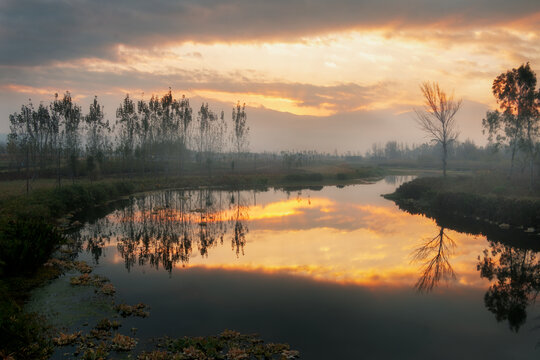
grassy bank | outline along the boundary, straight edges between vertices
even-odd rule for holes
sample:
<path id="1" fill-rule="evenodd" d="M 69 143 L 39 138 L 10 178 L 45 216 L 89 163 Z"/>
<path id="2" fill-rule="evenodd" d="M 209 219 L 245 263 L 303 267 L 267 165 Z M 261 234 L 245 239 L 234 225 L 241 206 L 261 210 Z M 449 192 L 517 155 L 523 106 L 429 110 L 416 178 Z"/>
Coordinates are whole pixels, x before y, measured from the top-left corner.
<path id="1" fill-rule="evenodd" d="M 384 196 L 395 201 L 402 209 L 415 213 L 420 213 L 434 218 L 451 215 L 492 223 L 505 227 L 518 227 L 540 229 L 540 193 L 537 188 L 531 190 L 525 180 L 520 178 L 508 179 L 504 174 L 490 173 L 475 174 L 471 176 L 435 177 L 426 177 L 418 178 L 401 186 L 392 194 Z"/>
<path id="2" fill-rule="evenodd" d="M 61 228 L 67 226 L 77 212 L 87 212 L 90 208 L 140 192 L 160 189 L 181 188 L 214 187 L 237 189 L 277 187 L 286 189 L 330 185 L 343 185 L 379 179 L 384 173 L 376 167 L 353 167 L 346 165 L 333 165 L 324 167 L 297 169 L 291 171 L 260 173 L 224 173 L 211 176 L 192 175 L 172 177 L 156 177 L 108 178 L 97 181 L 80 181 L 57 188 L 53 181 L 45 179 L 33 184 L 33 190 L 26 196 L 24 181 L 12 182 L 0 182 L 0 267 L 0 289 L 3 295 L 0 299 L 0 358 L 12 354 L 15 359 L 34 359 L 47 358 L 51 343 L 43 322 L 34 315 L 24 313 L 21 308 L 31 289 L 60 274 L 43 265 L 59 245 L 65 241 Z"/>

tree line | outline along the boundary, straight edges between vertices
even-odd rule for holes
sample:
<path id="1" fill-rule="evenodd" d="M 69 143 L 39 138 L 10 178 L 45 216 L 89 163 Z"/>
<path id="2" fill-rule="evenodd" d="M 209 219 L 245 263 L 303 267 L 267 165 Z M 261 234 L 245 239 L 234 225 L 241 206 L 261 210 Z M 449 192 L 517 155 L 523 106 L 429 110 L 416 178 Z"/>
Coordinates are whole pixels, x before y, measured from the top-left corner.
<path id="1" fill-rule="evenodd" d="M 194 163 L 210 168 L 214 162 L 227 153 L 232 160 L 231 166 L 234 167 L 234 155 L 237 157 L 248 151 L 248 140 L 249 130 L 245 105 L 239 102 L 233 107 L 230 122 L 225 116 L 224 110 L 218 113 L 211 109 L 208 103 L 203 103 L 195 115 L 188 99 L 184 96 L 176 100 L 170 89 L 162 96 L 153 95 L 149 100 L 134 100 L 127 94 L 116 110 L 114 123 L 106 118 L 103 106 L 96 95 L 86 114 L 74 100 L 69 91 L 62 95 L 55 94 L 53 101 L 48 104 L 40 103 L 37 108 L 30 102 L 22 105 L 20 111 L 9 115 L 10 127 L 7 144 L 7 151 L 13 165 L 20 170 L 25 171 L 27 180 L 41 176 L 54 174 L 60 186 L 63 177 L 75 179 L 82 169 L 94 179 L 103 171 L 116 169 L 124 173 L 160 171 L 170 172 L 174 169 L 180 172 L 189 164 Z"/>
<path id="2" fill-rule="evenodd" d="M 537 78 L 529 63 L 502 73 L 494 79 L 492 86 L 492 92 L 499 106 L 497 110 L 487 112 L 486 116 L 482 121 L 484 135 L 488 133 L 489 146 L 495 150 L 503 147 L 510 155 L 510 168 L 509 177 L 512 177 L 516 161 L 520 155 L 528 164 L 531 190 L 533 185 L 534 175 L 534 165 L 540 155 L 540 89 L 536 90 Z M 441 155 L 443 174 L 445 177 L 449 147 L 457 140 L 459 133 L 455 117 L 462 104 L 461 100 L 454 100 L 453 94 L 448 94 L 439 87 L 438 83 L 423 82 L 420 87 L 424 100 L 424 107 L 420 109 L 415 109 L 416 119 L 420 129 L 424 131 L 432 143 L 437 144 L 441 149 Z"/>

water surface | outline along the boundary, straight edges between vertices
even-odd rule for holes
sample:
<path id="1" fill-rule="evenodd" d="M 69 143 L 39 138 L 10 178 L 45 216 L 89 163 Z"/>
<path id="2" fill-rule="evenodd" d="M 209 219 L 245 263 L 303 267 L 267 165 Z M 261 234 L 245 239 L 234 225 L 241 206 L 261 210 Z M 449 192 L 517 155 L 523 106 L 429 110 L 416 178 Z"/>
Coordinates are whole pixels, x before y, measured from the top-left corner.
<path id="1" fill-rule="evenodd" d="M 137 303 L 141 301 L 151 306 L 151 317 L 144 319 L 126 319 L 124 328 L 136 327 L 141 349 L 153 336 L 215 335 L 227 328 L 246 333 L 258 333 L 268 342 L 287 342 L 306 359 L 379 359 L 456 358 L 531 359 L 540 357 L 536 346 L 540 339 L 538 308 L 533 300 L 540 287 L 540 267 L 534 251 L 490 241 L 483 236 L 466 234 L 439 226 L 434 220 L 404 212 L 379 195 L 392 192 L 406 177 L 391 177 L 373 184 L 285 191 L 266 191 L 176 190 L 153 192 L 132 198 L 127 205 L 98 220 L 86 224 L 78 235 L 81 246 L 79 258 L 95 265 L 94 272 L 109 277 L 117 290 L 117 302 Z"/>

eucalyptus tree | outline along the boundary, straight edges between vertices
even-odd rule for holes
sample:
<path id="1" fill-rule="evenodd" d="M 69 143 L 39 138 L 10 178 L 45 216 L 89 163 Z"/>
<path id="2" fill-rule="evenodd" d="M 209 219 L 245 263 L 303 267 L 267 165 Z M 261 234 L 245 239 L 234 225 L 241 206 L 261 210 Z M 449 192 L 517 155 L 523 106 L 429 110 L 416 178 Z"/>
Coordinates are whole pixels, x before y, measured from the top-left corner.
<path id="1" fill-rule="evenodd" d="M 54 101 L 49 105 L 51 117 L 50 125 L 51 137 L 51 146 L 54 153 L 56 173 L 57 183 L 58 186 L 61 186 L 61 169 L 62 153 L 64 141 L 64 134 L 62 118 L 62 103 L 57 93 L 56 92 Z"/>
<path id="2" fill-rule="evenodd" d="M 192 109 L 188 99 L 183 94 L 180 100 L 175 102 L 175 118 L 177 123 L 176 128 L 179 133 L 179 170 L 182 170 L 183 160 L 187 151 L 189 144 L 189 129 L 192 122 Z"/>
<path id="3" fill-rule="evenodd" d="M 37 155 L 39 158 L 39 165 L 40 169 L 47 165 L 48 159 L 52 151 L 51 141 L 53 129 L 51 116 L 49 112 L 49 108 L 41 103 L 38 108 L 38 109 L 34 114 L 34 122 L 36 130 L 36 146 L 38 154 Z"/>
<path id="4" fill-rule="evenodd" d="M 248 139 L 249 129 L 247 125 L 247 116 L 245 110 L 245 102 L 242 106 L 239 101 L 238 101 L 235 107 L 233 107 L 232 114 L 232 126 L 233 126 L 231 138 L 234 150 L 238 155 L 243 152 L 247 151 L 249 143 Z"/>
<path id="5" fill-rule="evenodd" d="M 126 94 L 125 98 L 116 110 L 116 124 L 119 128 L 118 137 L 118 149 L 122 157 L 124 164 L 130 159 L 130 167 L 133 172 L 133 154 L 136 136 L 139 128 L 138 118 L 135 105 L 129 96 L 129 94 Z"/>
<path id="6" fill-rule="evenodd" d="M 212 151 L 211 131 L 213 123 L 217 119 L 217 115 L 209 109 L 208 103 L 203 103 L 198 113 L 197 120 L 197 145 L 198 159 L 199 163 L 202 163 L 204 158 L 207 163 L 211 162 L 210 155 Z"/>
<path id="7" fill-rule="evenodd" d="M 108 146 L 108 138 L 110 130 L 110 125 L 108 120 L 105 120 L 105 116 L 102 105 L 98 101 L 96 95 L 89 107 L 89 113 L 84 118 L 86 125 L 86 150 L 88 170 L 92 172 L 95 168 L 95 162 L 101 166 Z"/>
<path id="8" fill-rule="evenodd" d="M 462 101 L 460 100 L 455 101 L 452 95 L 447 95 L 439 86 L 436 82 L 430 83 L 425 81 L 420 87 L 425 101 L 423 109 L 415 109 L 416 119 L 419 126 L 426 134 L 431 141 L 440 144 L 442 148 L 442 156 L 443 176 L 446 176 L 448 150 L 448 146 L 456 140 L 458 136 L 457 124 L 454 117 L 461 107 Z"/>
<path id="9" fill-rule="evenodd" d="M 30 163 L 35 144 L 35 133 L 32 125 L 34 118 L 33 114 L 34 112 L 32 103 L 31 102 L 27 105 L 22 105 L 20 113 L 14 113 L 9 116 L 10 126 L 10 133 L 8 136 L 8 144 L 18 165 L 23 164 L 26 170 L 26 192 L 29 193 L 30 169 Z"/>
<path id="10" fill-rule="evenodd" d="M 488 132 L 490 141 L 494 141 L 498 145 L 507 145 L 511 151 L 511 164 L 510 175 L 512 175 L 516 153 L 520 148 L 524 150 L 529 160 L 530 172 L 530 181 L 531 187 L 533 180 L 533 168 L 536 144 L 539 133 L 540 109 L 540 89 L 536 91 L 536 76 L 528 63 L 499 75 L 493 82 L 492 90 L 501 111 L 488 111 L 483 122 L 484 132 Z"/>
<path id="11" fill-rule="evenodd" d="M 148 155 L 150 151 L 150 146 L 152 135 L 152 125 L 150 108 L 148 103 L 143 100 L 139 100 L 137 104 L 137 112 L 140 126 L 138 127 L 137 138 L 138 149 L 139 154 L 142 159 L 143 163 L 143 172 L 147 171 L 146 170 L 146 163 Z"/>
<path id="12" fill-rule="evenodd" d="M 174 141 L 177 134 L 177 128 L 178 124 L 175 120 L 175 113 L 176 101 L 173 96 L 170 87 L 169 90 L 166 94 L 162 96 L 161 100 L 161 122 L 160 126 L 161 134 L 161 139 L 164 143 L 165 147 L 166 148 L 171 145 Z M 164 149 L 164 153 L 168 154 L 168 151 Z"/>
<path id="13" fill-rule="evenodd" d="M 209 109 L 208 103 L 203 103 L 198 113 L 197 120 L 197 132 L 196 139 L 199 163 L 205 161 L 210 171 L 212 164 L 216 158 L 224 151 L 226 143 L 226 139 L 227 125 L 225 121 L 224 112 L 222 111 L 218 114 Z"/>
<path id="14" fill-rule="evenodd" d="M 155 155 L 159 142 L 162 137 L 161 130 L 161 115 L 162 117 L 161 103 L 158 96 L 153 95 L 150 99 L 148 105 L 150 118 L 150 137 L 149 141 L 150 147 L 150 152 Z"/>
<path id="15" fill-rule="evenodd" d="M 225 137 L 227 133 L 227 124 L 225 120 L 225 116 L 224 111 L 221 111 L 219 117 L 215 122 L 213 127 L 212 138 L 212 142 L 214 150 L 218 155 L 224 152 L 226 148 L 226 139 Z"/>
<path id="16" fill-rule="evenodd" d="M 175 144 L 179 142 L 180 138 L 179 131 L 181 127 L 179 117 L 179 105 L 176 99 L 173 96 L 170 87 L 169 90 L 161 99 L 161 125 L 162 155 L 166 162 L 167 173 L 169 173 L 170 161 L 171 154 Z"/>
<path id="17" fill-rule="evenodd" d="M 72 181 L 74 181 L 76 175 L 78 160 L 80 153 L 81 144 L 80 143 L 80 136 L 81 110 L 80 106 L 75 103 L 74 102 L 69 91 L 66 92 L 60 100 L 58 94 L 55 94 L 54 108 L 59 117 L 59 120 L 62 125 L 63 148 L 63 152 L 69 168 Z"/>

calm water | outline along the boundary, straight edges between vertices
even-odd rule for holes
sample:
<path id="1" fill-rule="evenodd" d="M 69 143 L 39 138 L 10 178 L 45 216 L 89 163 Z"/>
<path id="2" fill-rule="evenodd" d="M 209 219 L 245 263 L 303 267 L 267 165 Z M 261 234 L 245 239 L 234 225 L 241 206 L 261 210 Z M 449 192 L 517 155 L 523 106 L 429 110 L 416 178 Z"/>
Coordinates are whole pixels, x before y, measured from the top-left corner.
<path id="1" fill-rule="evenodd" d="M 238 192 L 207 190 L 153 192 L 131 199 L 126 206 L 84 226 L 80 232 L 81 250 L 79 258 L 95 265 L 95 272 L 109 277 L 117 290 L 117 302 L 135 303 L 142 302 L 150 305 L 151 317 L 144 319 L 126 319 L 122 329 L 138 328 L 136 335 L 142 349 L 154 336 L 212 335 L 228 328 L 247 333 L 259 333 L 267 342 L 287 342 L 306 359 L 433 359 L 531 359 L 540 357 L 539 307 L 533 301 L 540 286 L 540 266 L 534 251 L 490 242 L 483 236 L 475 236 L 440 227 L 432 220 L 400 211 L 393 202 L 383 199 L 379 194 L 390 193 L 407 178 L 393 177 L 373 184 L 294 191 Z M 68 280 L 60 279 L 41 294 L 41 298 L 56 297 Z M 71 307 L 64 303 L 64 312 L 79 313 L 81 304 Z M 82 301 L 95 295 L 74 293 Z M 107 313 L 107 304 L 102 304 L 102 313 Z M 100 314 L 98 307 L 92 316 Z"/>

